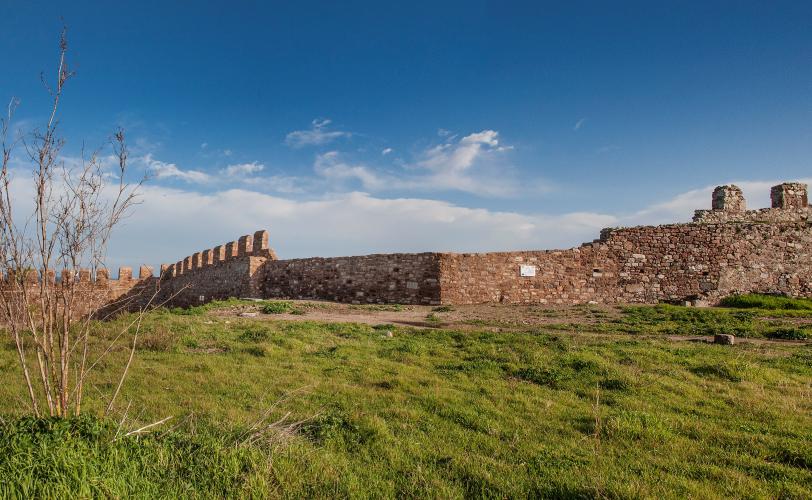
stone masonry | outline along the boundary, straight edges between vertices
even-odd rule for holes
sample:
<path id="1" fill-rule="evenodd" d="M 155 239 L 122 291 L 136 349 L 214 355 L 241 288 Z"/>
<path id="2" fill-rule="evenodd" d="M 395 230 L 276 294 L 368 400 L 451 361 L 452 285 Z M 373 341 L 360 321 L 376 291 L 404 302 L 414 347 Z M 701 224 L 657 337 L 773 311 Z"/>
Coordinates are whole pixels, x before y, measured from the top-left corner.
<path id="1" fill-rule="evenodd" d="M 812 297 L 812 209 L 809 205 L 806 184 L 786 183 L 771 188 L 772 208 L 748 210 L 742 192 L 737 186 L 720 186 L 714 190 L 710 210 L 697 210 L 691 223 L 604 229 L 597 240 L 568 250 L 473 253 L 384 254 L 348 257 L 279 260 L 269 245 L 268 231 L 260 231 L 180 259 L 177 263 L 162 265 L 158 276 L 152 276 L 152 269 L 143 265 L 136 280 L 128 267 L 119 269 L 119 280 L 110 280 L 105 270 L 98 271 L 94 280 L 87 271 L 67 272 L 68 280 L 107 300 L 111 310 L 159 305 L 186 307 L 229 297 L 296 299 L 316 299 L 355 303 L 468 304 L 496 302 L 524 304 L 631 303 L 677 302 L 699 300 L 713 303 L 730 294 L 754 292 Z"/>

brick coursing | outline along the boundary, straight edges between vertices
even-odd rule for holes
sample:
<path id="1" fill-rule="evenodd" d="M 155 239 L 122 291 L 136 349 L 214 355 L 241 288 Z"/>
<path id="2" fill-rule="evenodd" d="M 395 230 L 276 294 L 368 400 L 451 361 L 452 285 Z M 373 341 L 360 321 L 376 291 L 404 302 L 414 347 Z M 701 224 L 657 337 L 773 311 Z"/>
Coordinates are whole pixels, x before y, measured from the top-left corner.
<path id="1" fill-rule="evenodd" d="M 315 299 L 362 303 L 395 303 L 440 304 L 439 267 L 440 253 L 422 253 L 417 254 L 380 254 L 355 257 L 315 258 L 269 261 L 264 267 L 262 280 L 264 296 L 275 298 Z"/>

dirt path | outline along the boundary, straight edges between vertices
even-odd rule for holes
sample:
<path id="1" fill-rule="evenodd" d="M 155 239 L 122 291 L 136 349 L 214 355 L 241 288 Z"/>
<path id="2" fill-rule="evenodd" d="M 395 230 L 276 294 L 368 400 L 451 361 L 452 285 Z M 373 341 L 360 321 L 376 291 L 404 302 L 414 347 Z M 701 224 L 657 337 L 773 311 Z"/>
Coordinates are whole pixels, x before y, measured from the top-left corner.
<path id="1" fill-rule="evenodd" d="M 265 314 L 259 312 L 259 305 L 248 305 L 214 310 L 211 314 L 228 317 L 244 316 L 270 320 L 357 323 L 372 325 L 390 324 L 400 326 L 423 328 L 441 328 L 461 330 L 512 331 L 526 331 L 535 327 L 545 328 L 564 334 L 585 334 L 612 337 L 629 335 L 621 332 L 593 331 L 588 326 L 602 324 L 623 318 L 623 313 L 620 306 L 593 305 L 569 306 L 557 306 L 488 304 L 457 306 L 387 305 L 357 305 L 320 301 L 303 301 L 291 300 L 293 313 Z M 739 343 L 768 344 L 775 343 L 804 345 L 810 342 L 746 338 L 736 338 Z M 667 335 L 668 340 L 680 342 L 713 342 L 713 337 L 690 335 Z M 791 318 L 792 323 L 808 323 L 812 318 Z"/>
<path id="2" fill-rule="evenodd" d="M 592 305 L 554 308 L 539 306 L 489 304 L 456 306 L 388 305 L 357 305 L 318 301 L 295 301 L 290 301 L 297 314 L 259 315 L 271 319 L 298 321 L 349 322 L 374 325 L 385 324 L 428 328 L 480 329 L 525 329 L 529 327 L 556 324 L 592 324 L 620 317 L 622 312 L 616 307 Z M 233 316 L 257 311 L 257 307 L 247 306 L 237 308 L 216 310 L 213 314 Z"/>

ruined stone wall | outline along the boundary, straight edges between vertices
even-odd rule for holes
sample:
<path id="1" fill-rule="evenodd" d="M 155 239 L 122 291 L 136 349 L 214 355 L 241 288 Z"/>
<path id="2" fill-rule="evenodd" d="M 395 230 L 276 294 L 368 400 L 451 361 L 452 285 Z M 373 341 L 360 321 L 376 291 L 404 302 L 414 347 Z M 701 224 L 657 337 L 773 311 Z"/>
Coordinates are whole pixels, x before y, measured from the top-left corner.
<path id="1" fill-rule="evenodd" d="M 81 269 L 77 271 L 67 270 L 61 271 L 58 281 L 54 272 L 47 273 L 46 279 L 57 286 L 61 295 L 74 297 L 73 311 L 80 316 L 100 309 L 102 317 L 130 308 L 127 297 L 147 295 L 148 291 L 154 289 L 158 279 L 153 276 L 150 266 L 141 266 L 138 278 L 134 278 L 131 267 L 119 267 L 119 279 L 110 279 L 108 269 L 98 269 L 94 275 L 89 269 Z M 6 295 L 6 300 L 17 301 L 22 300 L 24 293 L 21 287 L 25 287 L 29 297 L 37 297 L 40 291 L 40 273 L 29 271 L 22 281 L 12 275 L 0 277 L 0 293 Z"/>
<path id="2" fill-rule="evenodd" d="M 808 206 L 805 186 L 793 183 L 776 186 L 772 189 L 773 208 L 747 211 L 740 189 L 734 186 L 723 186 L 714 191 L 713 210 L 698 211 L 693 223 L 602 230 L 600 240 L 570 250 L 465 254 L 445 254 L 441 256 L 441 302 L 449 304 L 466 304 L 490 302 L 571 304 L 588 302 L 609 303 L 650 303 L 699 299 L 713 302 L 732 293 L 778 293 L 796 296 L 812 296 L 812 209 Z M 536 276 L 520 276 L 521 265 L 533 267 Z"/>
<path id="3" fill-rule="evenodd" d="M 596 277 L 592 275 L 595 268 L 608 273 L 605 255 L 601 258 L 601 251 L 591 244 L 575 249 L 556 251 L 537 251 L 460 254 L 449 253 L 441 255 L 440 270 L 441 302 L 445 304 L 470 304 L 494 302 L 537 304 L 554 304 L 587 302 L 596 299 Z M 536 276 L 520 276 L 522 266 L 531 266 Z"/>
<path id="4" fill-rule="evenodd" d="M 367 303 L 437 304 L 440 300 L 439 271 L 439 254 L 433 253 L 415 254 L 381 254 L 351 257 L 325 258 L 314 258 L 268 261 L 263 268 L 263 295 L 270 298 L 307 299 L 318 299 L 344 302 Z"/>
<path id="5" fill-rule="evenodd" d="M 186 257 L 175 264 L 162 266 L 158 277 L 152 277 L 152 269 L 143 265 L 136 280 L 129 268 L 121 268 L 119 280 L 110 280 L 104 269 L 92 280 L 89 272 L 67 273 L 62 280 L 83 291 L 89 303 L 96 300 L 108 303 L 104 313 L 143 308 L 148 304 L 185 307 L 231 297 L 329 300 L 354 303 L 469 304 L 495 302 L 534 304 L 618 303 L 655 303 L 661 301 L 705 300 L 712 303 L 729 294 L 755 292 L 812 297 L 812 216 L 805 185 L 785 182 L 771 190 L 772 208 L 748 211 L 741 190 L 735 186 L 721 186 L 714 191 L 710 210 L 698 210 L 692 223 L 605 229 L 596 241 L 567 250 L 463 254 L 449 253 L 383 254 L 349 257 L 278 260 L 268 245 L 268 233 L 264 230 Z M 36 287 L 36 275 L 26 286 Z"/>
<path id="6" fill-rule="evenodd" d="M 174 264 L 162 266 L 159 279 L 156 284 L 157 293 L 153 292 L 154 297 L 148 297 L 143 293 L 133 294 L 129 297 L 134 304 L 144 304 L 145 300 L 152 300 L 152 304 L 162 304 L 174 307 L 186 307 L 198 305 L 213 300 L 232 298 L 256 298 L 262 296 L 262 277 L 261 270 L 265 263 L 276 260 L 276 255 L 269 247 L 267 231 L 262 230 L 250 235 L 245 235 L 234 241 L 195 253 L 182 259 Z"/>
<path id="7" fill-rule="evenodd" d="M 697 210 L 694 215 L 693 222 L 698 223 L 712 223 L 710 224 L 741 222 L 774 223 L 797 222 L 812 221 L 812 208 L 808 207 L 804 208 L 798 208 L 783 209 L 767 208 L 736 213 L 727 212 L 722 210 Z"/>
<path id="8" fill-rule="evenodd" d="M 807 185 L 798 183 L 783 183 L 771 188 L 771 207 L 754 210 L 746 210 L 746 203 L 740 188 L 734 185 L 720 186 L 715 189 L 712 196 L 712 210 L 696 210 L 693 220 L 694 223 L 709 223 L 748 222 L 773 223 L 798 222 L 812 221 L 812 207 L 808 205 Z"/>
<path id="9" fill-rule="evenodd" d="M 494 302 L 534 304 L 619 303 L 656 303 L 660 301 L 680 301 L 699 298 L 713 302 L 729 294 L 750 292 L 779 293 L 797 296 L 812 296 L 812 224 L 804 222 L 781 224 L 682 224 L 628 228 L 605 232 L 600 241 L 563 251 L 468 254 L 444 254 L 441 258 L 441 302 L 445 304 L 468 304 Z M 520 276 L 522 265 L 534 267 L 536 276 Z"/>
<path id="10" fill-rule="evenodd" d="M 617 269 L 617 274 L 607 281 L 597 301 L 606 302 L 613 301 L 655 303 L 659 301 L 678 301 L 694 298 L 715 302 L 725 296 L 736 293 L 778 293 L 796 296 L 812 296 L 812 224 L 804 221 L 777 224 L 747 223 L 703 224 L 680 224 L 630 228 L 609 232 L 598 245 L 607 247 L 608 262 Z"/>

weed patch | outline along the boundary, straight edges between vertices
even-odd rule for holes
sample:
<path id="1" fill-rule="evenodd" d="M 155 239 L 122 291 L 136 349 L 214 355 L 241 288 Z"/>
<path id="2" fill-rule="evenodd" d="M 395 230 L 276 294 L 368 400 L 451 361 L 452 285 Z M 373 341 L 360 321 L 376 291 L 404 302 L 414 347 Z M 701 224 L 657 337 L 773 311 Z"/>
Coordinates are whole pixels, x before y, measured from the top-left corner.
<path id="1" fill-rule="evenodd" d="M 806 330 L 798 328 L 778 328 L 767 331 L 765 334 L 766 337 L 771 339 L 790 340 L 807 340 L 812 339 L 812 333 Z"/>
<path id="2" fill-rule="evenodd" d="M 248 326 L 250 327 L 245 327 L 239 335 L 238 339 L 243 342 L 260 342 L 267 341 L 270 337 L 270 333 L 264 328 L 260 326 Z"/>
<path id="3" fill-rule="evenodd" d="M 713 377 L 726 380 L 733 382 L 741 382 L 742 378 L 736 370 L 726 365 L 710 365 L 706 364 L 693 367 L 689 370 L 693 373 L 701 377 Z"/>
<path id="4" fill-rule="evenodd" d="M 263 305 L 261 309 L 263 313 L 268 314 L 282 314 L 291 312 L 294 308 L 292 302 L 282 301 L 269 301 Z"/>
<path id="5" fill-rule="evenodd" d="M 812 312 L 812 300 L 800 298 L 793 298 L 782 296 L 751 294 L 744 294 L 742 295 L 734 295 L 723 298 L 719 304 L 725 307 L 751 309 L 772 310 L 795 310 L 808 311 Z"/>

